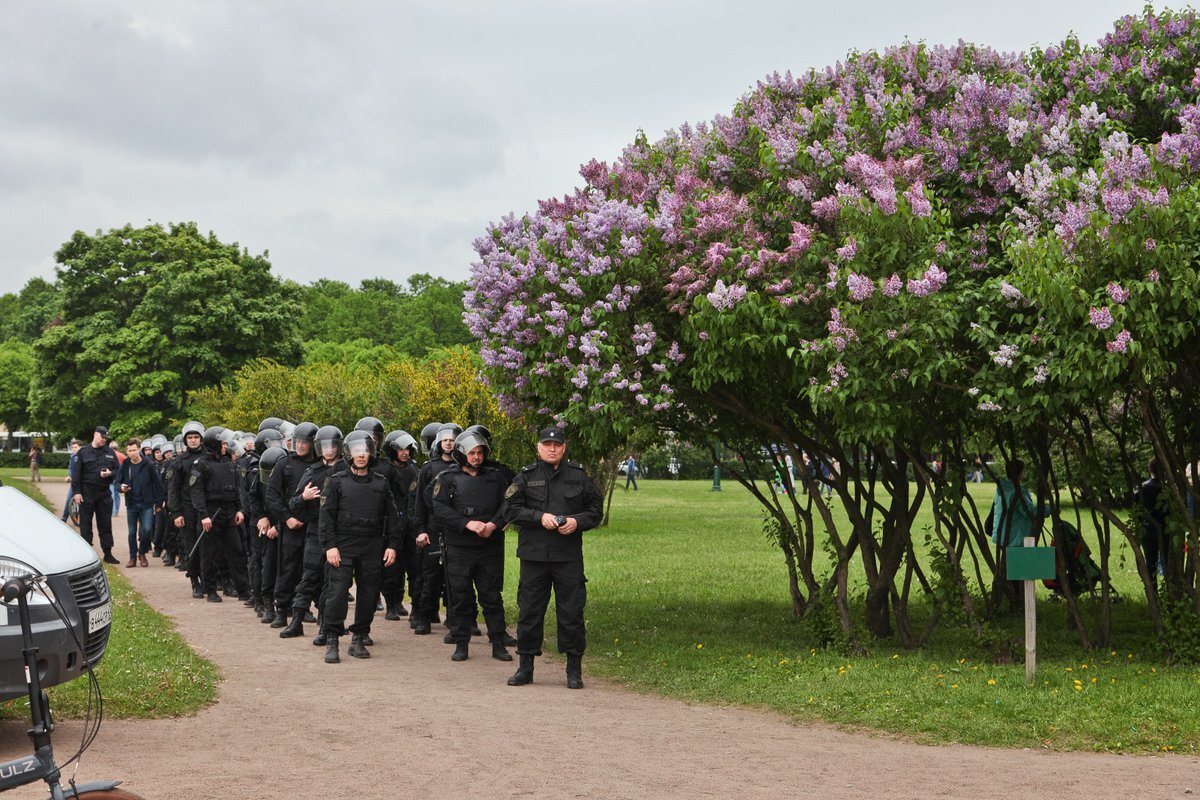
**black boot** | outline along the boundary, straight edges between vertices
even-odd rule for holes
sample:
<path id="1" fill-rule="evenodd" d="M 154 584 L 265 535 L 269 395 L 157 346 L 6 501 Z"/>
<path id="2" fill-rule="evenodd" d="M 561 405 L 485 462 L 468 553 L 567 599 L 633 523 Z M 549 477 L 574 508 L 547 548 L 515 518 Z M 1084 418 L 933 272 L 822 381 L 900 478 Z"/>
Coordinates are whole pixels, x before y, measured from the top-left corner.
<path id="1" fill-rule="evenodd" d="M 277 610 L 273 618 L 270 623 L 270 628 L 283 628 L 287 626 L 288 622 L 288 616 L 287 611 Z"/>
<path id="2" fill-rule="evenodd" d="M 214 590 L 207 593 L 207 602 L 212 603 L 219 603 L 223 602 L 221 595 L 216 591 Z"/>
<path id="3" fill-rule="evenodd" d="M 261 606 L 261 599 L 256 596 L 252 594 L 244 601 L 244 606 L 255 608 Z"/>
<path id="4" fill-rule="evenodd" d="M 397 611 L 395 603 L 388 603 L 386 607 L 385 620 L 392 621 L 400 620 L 401 616 Z"/>
<path id="5" fill-rule="evenodd" d="M 306 610 L 303 616 L 303 621 L 311 624 L 317 622 L 317 618 L 314 616 L 310 610 Z"/>
<path id="6" fill-rule="evenodd" d="M 338 636 L 329 635 L 328 637 L 326 654 L 324 659 L 326 663 L 340 663 L 340 659 L 338 641 Z"/>
<path id="7" fill-rule="evenodd" d="M 455 644 L 454 634 L 449 631 L 443 636 L 443 643 L 448 644 Z"/>
<path id="8" fill-rule="evenodd" d="M 113 556 L 111 549 L 103 550 L 103 559 L 104 563 L 113 564 L 119 564 L 120 560 Z"/>
<path id="9" fill-rule="evenodd" d="M 507 647 L 516 647 L 518 643 L 516 638 L 512 636 L 506 631 L 502 634 L 502 640 L 503 644 Z"/>
<path id="10" fill-rule="evenodd" d="M 492 642 L 492 657 L 497 660 L 506 662 L 510 662 L 513 660 L 512 656 L 508 651 L 502 641 L 498 640 Z"/>
<path id="11" fill-rule="evenodd" d="M 291 620 L 288 625 L 281 630 L 279 634 L 280 638 L 294 638 L 304 635 L 303 622 L 303 613 L 294 613 Z"/>
<path id="12" fill-rule="evenodd" d="M 174 554 L 168 553 L 163 557 L 163 565 L 167 567 L 173 567 L 176 563 L 176 559 Z"/>
<path id="13" fill-rule="evenodd" d="M 318 623 L 319 626 L 318 631 L 312 642 L 313 645 L 318 647 L 327 645 L 328 635 L 323 624 Z"/>
<path id="14" fill-rule="evenodd" d="M 519 686 L 528 684 L 533 682 L 534 662 L 534 655 L 520 654 L 518 670 L 508 679 L 507 684 L 510 686 Z"/>
<path id="15" fill-rule="evenodd" d="M 202 599 L 205 595 L 199 578 L 193 577 L 191 579 L 192 597 L 196 599 Z"/>
<path id="16" fill-rule="evenodd" d="M 370 658 L 370 653 L 366 648 L 366 644 L 363 635 L 356 634 L 352 636 L 351 644 L 348 649 L 348 654 L 355 658 L 363 659 Z"/>
<path id="17" fill-rule="evenodd" d="M 415 625 L 414 629 L 414 633 L 418 635 L 427 635 L 431 633 L 431 625 L 428 621 L 422 620 Z"/>
<path id="18" fill-rule="evenodd" d="M 262 609 L 259 615 L 260 617 L 260 621 L 265 624 L 273 622 L 275 618 L 275 613 L 273 605 L 273 601 L 264 600 Z"/>
<path id="19" fill-rule="evenodd" d="M 403 605 L 401 602 L 396 602 L 396 612 L 399 617 L 403 617 L 408 616 L 409 612 Z"/>
<path id="20" fill-rule="evenodd" d="M 455 650 L 451 657 L 452 661 L 459 662 L 467 660 L 469 647 L 468 642 L 458 642 L 456 646 Z"/>
<path id="21" fill-rule="evenodd" d="M 567 682 L 568 689 L 580 689 L 584 688 L 581 673 L 581 655 L 575 654 L 567 654 L 567 664 L 566 668 Z"/>

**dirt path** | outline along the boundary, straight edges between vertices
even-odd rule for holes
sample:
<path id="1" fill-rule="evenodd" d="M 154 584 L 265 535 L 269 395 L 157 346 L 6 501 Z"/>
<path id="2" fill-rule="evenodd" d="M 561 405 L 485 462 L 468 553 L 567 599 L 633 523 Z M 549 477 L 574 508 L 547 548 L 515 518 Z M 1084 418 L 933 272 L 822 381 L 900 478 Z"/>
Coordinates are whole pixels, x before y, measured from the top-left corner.
<path id="1" fill-rule="evenodd" d="M 495 662 L 477 645 L 467 663 L 453 664 L 440 636 L 415 637 L 405 622 L 376 621 L 372 659 L 326 666 L 310 638 L 282 640 L 235 600 L 216 605 L 192 599 L 182 574 L 151 560 L 151 568 L 124 570 L 151 605 L 172 617 L 190 645 L 223 669 L 218 703 L 192 718 L 143 721 L 106 721 L 78 776 L 81 781 L 123 776 L 126 788 L 153 800 L 340 798 L 700 798 L 950 798 L 1012 800 L 1040 795 L 1081 798 L 1171 798 L 1200 795 L 1200 758 L 1142 757 L 998 750 L 961 746 L 928 747 L 816 725 L 797 726 L 772 713 L 687 704 L 634 693 L 590 678 L 584 692 L 567 691 L 560 662 L 539 658 L 535 684 L 517 689 L 504 685 L 513 665 Z M 28 751 L 23 725 L 0 724 L 0 761 Z M 60 724 L 62 752 L 79 736 L 77 724 Z M 60 508 L 65 487 L 49 481 L 42 488 Z M 117 554 L 124 559 L 124 515 L 116 521 Z M 45 797 L 28 786 L 13 797 Z"/>

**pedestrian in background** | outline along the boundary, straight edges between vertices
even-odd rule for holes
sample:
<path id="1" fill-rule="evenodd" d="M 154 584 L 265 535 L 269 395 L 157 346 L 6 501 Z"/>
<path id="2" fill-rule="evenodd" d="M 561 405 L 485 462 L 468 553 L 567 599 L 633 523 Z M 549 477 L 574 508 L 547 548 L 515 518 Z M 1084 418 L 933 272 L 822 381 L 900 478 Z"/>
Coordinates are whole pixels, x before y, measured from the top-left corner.
<path id="1" fill-rule="evenodd" d="M 41 478 L 40 469 L 43 459 L 42 451 L 38 446 L 32 446 L 29 452 L 30 476 L 30 482 L 41 482 Z"/>

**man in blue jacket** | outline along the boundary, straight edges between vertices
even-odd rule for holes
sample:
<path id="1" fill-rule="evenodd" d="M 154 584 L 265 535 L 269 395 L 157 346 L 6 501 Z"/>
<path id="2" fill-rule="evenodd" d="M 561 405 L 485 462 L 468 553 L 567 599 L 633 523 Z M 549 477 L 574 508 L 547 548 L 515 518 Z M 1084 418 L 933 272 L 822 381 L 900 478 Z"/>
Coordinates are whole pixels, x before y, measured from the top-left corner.
<path id="1" fill-rule="evenodd" d="M 117 483 L 120 492 L 126 496 L 126 507 L 130 558 L 125 567 L 130 568 L 138 566 L 148 567 L 147 554 L 151 550 L 154 531 L 154 514 L 165 500 L 165 489 L 156 465 L 143 457 L 139 439 L 131 438 L 126 443 L 127 460 L 120 466 Z"/>

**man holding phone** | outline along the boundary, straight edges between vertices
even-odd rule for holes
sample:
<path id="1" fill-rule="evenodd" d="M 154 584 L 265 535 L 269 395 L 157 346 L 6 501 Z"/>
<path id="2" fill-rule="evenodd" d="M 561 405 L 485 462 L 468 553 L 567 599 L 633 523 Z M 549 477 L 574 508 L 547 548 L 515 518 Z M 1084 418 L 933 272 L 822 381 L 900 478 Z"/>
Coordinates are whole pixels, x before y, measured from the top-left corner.
<path id="1" fill-rule="evenodd" d="M 119 466 L 119 489 L 126 497 L 126 507 L 130 558 L 125 567 L 148 566 L 147 555 L 151 549 L 154 530 L 154 515 L 165 499 L 165 491 L 156 465 L 143 457 L 140 440 L 133 438 L 126 442 L 126 461 Z"/>
<path id="2" fill-rule="evenodd" d="M 107 427 L 99 425 L 94 428 L 91 445 L 80 449 L 75 470 L 72 476 L 72 494 L 79 505 L 79 531 L 81 536 L 90 546 L 93 542 L 92 521 L 95 517 L 104 563 L 115 564 L 121 563 L 112 553 L 113 542 L 112 527 L 112 500 L 110 488 L 119 465 L 115 452 L 108 446 L 109 434 Z"/>

